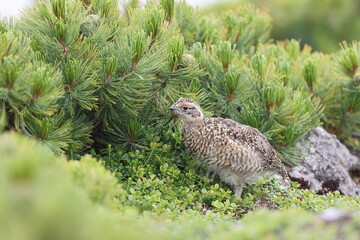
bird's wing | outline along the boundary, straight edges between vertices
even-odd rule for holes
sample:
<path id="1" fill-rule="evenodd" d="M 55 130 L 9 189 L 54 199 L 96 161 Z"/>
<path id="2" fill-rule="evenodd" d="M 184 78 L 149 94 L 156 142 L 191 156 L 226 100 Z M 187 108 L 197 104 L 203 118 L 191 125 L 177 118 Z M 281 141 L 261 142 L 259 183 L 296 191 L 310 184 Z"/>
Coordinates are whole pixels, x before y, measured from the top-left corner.
<path id="1" fill-rule="evenodd" d="M 262 159 L 246 142 L 243 138 L 247 135 L 241 127 L 239 123 L 220 118 L 208 118 L 205 126 L 207 126 L 202 134 L 203 137 L 208 138 L 209 145 L 207 146 L 210 152 L 214 152 L 217 154 L 210 154 L 217 157 L 208 159 L 206 163 L 223 168 L 229 168 L 232 170 L 239 172 L 250 172 L 259 170 L 262 166 Z"/>
<path id="2" fill-rule="evenodd" d="M 250 149 L 257 155 L 264 160 L 261 165 L 266 168 L 278 168 L 281 161 L 274 149 L 263 134 L 257 129 L 250 126 L 244 125 L 230 119 L 224 119 L 223 124 L 225 124 L 228 131 L 227 136 L 228 134 L 229 138 L 236 142 L 240 145 L 243 145 Z"/>
<path id="3" fill-rule="evenodd" d="M 255 172 L 261 169 L 273 170 L 278 169 L 282 176 L 287 179 L 288 177 L 287 172 L 276 152 L 263 134 L 255 128 L 238 123 L 230 119 L 212 118 L 207 120 L 210 127 L 206 128 L 206 136 L 213 138 L 215 143 L 214 147 L 220 152 L 221 159 L 217 159 L 216 165 L 234 170 L 240 172 Z"/>

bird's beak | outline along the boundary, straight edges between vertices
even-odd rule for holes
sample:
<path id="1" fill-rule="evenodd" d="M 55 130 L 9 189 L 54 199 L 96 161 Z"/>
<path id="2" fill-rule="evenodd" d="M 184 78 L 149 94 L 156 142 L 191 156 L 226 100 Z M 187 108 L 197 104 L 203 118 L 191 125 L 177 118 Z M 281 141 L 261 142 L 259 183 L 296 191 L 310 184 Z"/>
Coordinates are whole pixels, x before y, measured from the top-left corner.
<path id="1" fill-rule="evenodd" d="M 167 109 L 172 110 L 176 110 L 175 106 L 173 105 L 172 105 Z"/>

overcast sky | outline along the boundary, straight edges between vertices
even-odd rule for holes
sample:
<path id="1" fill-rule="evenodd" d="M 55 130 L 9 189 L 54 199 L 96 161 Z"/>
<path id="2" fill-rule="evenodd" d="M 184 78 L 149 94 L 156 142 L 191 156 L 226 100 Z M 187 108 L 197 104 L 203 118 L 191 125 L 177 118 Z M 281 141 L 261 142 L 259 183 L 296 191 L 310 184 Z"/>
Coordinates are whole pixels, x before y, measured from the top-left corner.
<path id="1" fill-rule="evenodd" d="M 20 9 L 27 5 L 29 5 L 34 1 L 28 0 L 0 0 L 0 17 L 8 16 L 12 15 L 16 15 L 18 14 Z"/>
<path id="2" fill-rule="evenodd" d="M 17 16 L 21 10 L 25 6 L 29 6 L 35 1 L 31 0 L 0 0 L 0 17 L 9 16 L 13 15 Z M 211 4 L 212 3 L 219 2 L 222 0 L 186 0 L 190 5 L 195 6 L 199 6 L 199 7 Z"/>

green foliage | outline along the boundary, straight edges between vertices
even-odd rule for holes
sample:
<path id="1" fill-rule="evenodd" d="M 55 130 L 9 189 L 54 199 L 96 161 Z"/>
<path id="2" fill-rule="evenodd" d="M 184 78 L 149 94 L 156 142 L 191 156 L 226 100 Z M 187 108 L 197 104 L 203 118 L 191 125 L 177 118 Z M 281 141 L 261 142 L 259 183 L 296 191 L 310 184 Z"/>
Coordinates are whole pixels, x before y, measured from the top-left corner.
<path id="1" fill-rule="evenodd" d="M 332 239 L 337 236 L 353 238 L 359 234 L 359 217 L 355 215 L 346 221 L 346 228 L 342 225 L 328 223 L 305 209 L 319 212 L 329 207 L 359 210 L 359 198 L 342 197 L 337 192 L 321 196 L 309 191 L 300 190 L 295 187 L 291 189 L 281 189 L 278 181 L 272 178 L 247 188 L 243 200 L 237 200 L 225 186 L 210 183 L 203 175 L 196 174 L 188 165 L 181 166 L 180 160 L 191 162 L 189 156 L 183 155 L 171 160 L 169 145 L 153 143 L 151 151 L 138 151 L 126 153 L 109 151 L 108 157 L 102 157 L 107 167 L 112 169 L 122 183 L 122 188 L 112 173 L 104 169 L 101 163 L 89 156 L 85 156 L 79 161 L 68 161 L 63 157 L 56 157 L 49 149 L 30 139 L 12 133 L 0 134 L 0 238 L 5 239 L 91 239 L 114 238 L 139 239 L 195 239 L 222 238 L 226 239 L 241 238 L 268 238 L 268 236 L 301 239 L 311 236 Z M 142 164 L 145 158 L 149 162 Z M 186 178 L 181 177 L 186 173 Z"/>
<path id="2" fill-rule="evenodd" d="M 1 231 L 0 235 L 2 239 L 39 239 L 43 238 L 60 239 L 98 239 L 94 234 L 98 236 L 106 233 L 105 229 L 101 229 L 95 221 L 99 219 L 99 223 L 104 224 L 110 220 L 108 216 L 100 211 L 90 207 L 89 203 L 91 203 L 85 192 L 72 181 L 70 174 L 67 170 L 67 164 L 65 159 L 55 157 L 48 148 L 41 146 L 34 141 L 17 136 L 13 133 L 1 135 L 0 140 L 1 144 L 0 151 L 0 170 L 1 174 L 0 181 L 0 213 Z"/>
<path id="3" fill-rule="evenodd" d="M 316 1 L 293 0 L 289 1 L 279 0 L 238 0 L 234 1 L 220 2 L 219 3 L 201 11 L 203 16 L 211 13 L 224 14 L 229 10 L 237 9 L 240 4 L 252 4 L 261 9 L 267 9 L 273 18 L 272 25 L 271 37 L 277 40 L 289 39 L 292 38 L 301 40 L 302 44 L 309 44 L 316 50 L 328 53 L 337 51 L 338 47 L 338 43 L 345 40 L 350 41 L 359 39 L 360 21 L 359 15 L 360 5 L 359 1 L 355 0 L 330 0 Z"/>
<path id="4" fill-rule="evenodd" d="M 210 219 L 215 220 L 219 218 L 229 219 L 242 217 L 255 209 L 263 207 L 274 209 L 300 208 L 316 212 L 320 212 L 330 207 L 353 209 L 359 209 L 359 199 L 341 196 L 338 192 L 319 195 L 312 191 L 299 189 L 295 182 L 292 188 L 284 189 L 276 178 L 264 179 L 258 183 L 247 187 L 244 192 L 242 199 L 236 199 L 227 186 L 217 180 L 212 184 L 204 175 L 205 170 L 201 166 L 196 164 L 189 153 L 179 152 L 175 156 L 173 152 L 183 147 L 179 146 L 175 149 L 168 145 L 160 142 L 152 142 L 150 150 L 138 150 L 130 152 L 108 150 L 107 156 L 95 156 L 105 162 L 105 167 L 113 172 L 122 183 L 126 192 L 125 197 L 118 199 L 122 205 L 134 206 L 145 215 L 154 217 L 161 216 L 172 219 L 177 219 L 185 213 L 189 214 L 196 212 L 204 213 Z"/>
<path id="5" fill-rule="evenodd" d="M 317 53 L 311 53 L 309 46 L 301 49 L 298 41 L 267 43 L 272 22 L 267 12 L 256 10 L 252 5 L 245 5 L 221 15 L 196 16 L 197 12 L 183 2 L 165 1 L 149 3 L 146 8 L 128 8 L 124 17 L 115 7 L 117 1 L 77 1 L 55 0 L 48 5 L 40 3 L 34 8 L 26 11 L 15 26 L 5 26 L 2 34 L 2 79 L 0 95 L 7 112 L 7 128 L 13 128 L 48 144 L 54 151 L 78 154 L 91 146 L 98 151 L 104 151 L 108 145 L 129 150 L 149 148 L 150 134 L 158 135 L 164 141 L 175 142 L 171 135 L 180 128 L 166 108 L 181 96 L 192 97 L 200 103 L 208 116 L 219 116 L 229 118 L 256 127 L 266 135 L 288 164 L 296 164 L 293 149 L 294 143 L 312 128 L 321 124 L 321 119 L 327 128 L 347 141 L 352 141 L 352 133 L 357 133 L 359 102 L 357 85 L 359 59 L 357 43 L 351 45 L 344 44 L 341 51 L 333 58 Z M 336 78 L 340 75 L 342 80 Z"/>
<path id="6" fill-rule="evenodd" d="M 227 42 L 220 42 L 215 46 L 206 48 L 196 44 L 193 48 L 194 55 L 208 74 L 201 78 L 202 85 L 212 109 L 217 116 L 235 119 L 240 122 L 257 128 L 267 136 L 274 147 L 279 151 L 286 163 L 295 164 L 297 160 L 292 149 L 296 141 L 314 127 L 319 125 L 322 117 L 323 107 L 320 100 L 312 96 L 312 91 L 303 89 L 295 83 L 289 83 L 289 79 L 298 78 L 303 81 L 301 73 L 291 66 L 295 65 L 288 53 L 283 53 L 282 65 L 286 66 L 279 69 L 277 54 L 281 54 L 274 51 L 281 51 L 275 48 L 270 51 L 270 45 L 259 45 L 265 48 L 257 52 L 250 58 L 241 54 Z M 306 76 L 313 89 L 317 75 L 304 70 Z M 291 54 L 295 55 L 296 47 L 295 43 L 291 42 L 294 46 L 289 43 L 288 47 Z M 315 68 L 315 62 L 313 64 L 311 69 Z M 285 48 L 280 50 L 285 52 Z M 304 69 L 310 68 L 306 66 Z"/>
<path id="7" fill-rule="evenodd" d="M 51 0 L 50 4 L 40 3 L 32 9 L 27 9 L 17 23 L 0 22 L 0 131 L 12 129 L 32 139 L 21 138 L 12 133 L 0 134 L 0 238 L 54 239 L 145 238 L 154 239 L 235 238 L 295 238 L 305 227 L 312 226 L 311 235 L 326 238 L 335 232 L 341 234 L 343 229 L 323 222 L 310 212 L 320 212 L 330 207 L 359 210 L 359 198 L 345 197 L 336 192 L 323 195 L 299 188 L 294 182 L 292 188 L 283 189 L 275 178 L 268 178 L 246 188 L 242 199 L 236 199 L 228 187 L 217 179 L 211 183 L 204 175 L 205 169 L 197 164 L 181 143 L 180 123 L 168 112 L 168 107 L 180 97 L 191 97 L 200 103 L 206 115 L 230 118 L 257 128 L 266 135 L 287 164 L 296 164 L 295 142 L 312 128 L 322 124 L 349 144 L 359 146 L 355 137 L 359 131 L 360 108 L 359 85 L 360 46 L 358 42 L 343 43 L 340 51 L 330 56 L 312 52 L 309 46 L 301 47 L 299 41 L 294 40 L 272 43 L 268 39 L 272 21 L 267 13 L 246 5 L 222 15 L 199 16 L 198 12 L 183 2 L 175 3 L 171 0 L 150 3 L 144 8 L 130 8 L 138 5 L 137 1 L 130 1 L 123 16 L 118 9 L 116 0 Z M 349 222 L 349 236 L 357 236 L 356 219 Z M 61 152 L 80 161 L 66 161 Z M 83 152 L 90 152 L 92 156 L 81 156 Z"/>
<path id="8" fill-rule="evenodd" d="M 359 42 L 352 42 L 351 44 L 343 42 L 341 46 L 341 50 L 333 56 L 337 62 L 336 66 L 338 79 L 338 84 L 340 88 L 337 101 L 338 106 L 337 111 L 338 114 L 330 117 L 327 123 L 332 131 L 347 141 L 347 143 L 356 147 L 359 148 L 360 144 L 357 133 L 360 131 L 360 83 L 359 79 L 360 59 L 360 46 Z"/>
<path id="9" fill-rule="evenodd" d="M 74 1 L 57 0 L 48 5 L 41 3 L 33 9 L 28 9 L 17 26 L 27 35 L 31 37 L 31 48 L 26 51 L 36 51 L 27 59 L 37 58 L 39 63 L 44 62 L 51 64 L 55 70 L 48 69 L 47 65 L 24 68 L 21 64 L 29 64 L 24 60 L 20 64 L 11 58 L 5 58 L 3 70 L 1 97 L 11 104 L 6 104 L 8 111 L 18 111 L 17 116 L 10 115 L 9 128 L 14 126 L 26 134 L 48 143 L 57 151 L 61 149 L 73 153 L 83 150 L 95 141 L 94 145 L 98 147 L 112 143 L 107 141 L 109 137 L 131 131 L 127 118 L 132 117 L 136 123 L 142 120 L 136 118 L 139 112 L 154 112 L 154 117 L 146 124 L 154 124 L 154 119 L 159 113 L 155 99 L 165 98 L 166 102 L 161 104 L 165 110 L 169 102 L 167 98 L 175 99 L 185 93 L 190 79 L 197 76 L 199 71 L 194 63 L 180 68 L 184 51 L 183 37 L 177 33 L 175 24 L 168 25 L 165 20 L 173 11 L 173 3 L 165 1 L 162 3 L 165 13 L 156 7 L 144 10 L 129 11 L 128 23 L 121 19 L 115 5 L 117 1 Z M 6 89 L 11 89 L 17 78 L 29 81 L 29 77 L 21 75 L 19 70 L 31 75 L 35 84 L 18 82 L 24 89 L 16 89 L 17 96 L 22 98 L 13 100 Z M 16 44 L 8 44 L 10 35 L 14 30 L 3 33 L 4 56 L 16 54 L 15 49 Z M 28 46 L 30 40 L 22 38 L 18 48 Z M 69 133 L 57 135 L 51 131 L 54 127 L 64 129 L 60 131 Z M 33 101 L 35 106 L 26 106 L 24 110 L 20 109 L 23 104 L 19 101 L 26 102 Z M 30 110 L 41 116 L 35 116 L 31 112 L 31 119 L 23 119 Z M 56 138 L 57 142 L 51 141 L 51 136 Z M 183 88 L 181 92 L 173 86 Z M 26 93 L 21 91 L 32 91 L 32 93 Z M 49 116 L 53 119 L 42 119 Z"/>
<path id="10" fill-rule="evenodd" d="M 271 18 L 266 12 L 256 9 L 251 5 L 245 5 L 233 11 L 228 11 L 224 14 L 220 16 L 215 14 L 210 14 L 198 17 L 196 21 L 194 19 L 194 10 L 184 5 L 184 3 L 179 3 L 176 16 L 179 23 L 180 30 L 185 38 L 185 42 L 191 44 L 195 42 L 199 42 L 209 44 L 216 44 L 220 41 L 229 41 L 235 48 L 241 52 L 253 52 L 259 43 L 267 42 L 271 27 Z M 184 24 L 186 20 L 190 24 Z"/>
<path id="11" fill-rule="evenodd" d="M 160 4 L 161 6 L 165 11 L 165 19 L 170 22 L 171 22 L 174 14 L 174 0 L 160 0 Z"/>
<path id="12" fill-rule="evenodd" d="M 315 60 L 309 59 L 304 63 L 303 72 L 303 76 L 311 92 L 313 92 L 313 90 L 314 84 L 317 78 L 317 71 L 318 73 L 317 66 Z"/>
<path id="13" fill-rule="evenodd" d="M 227 12 L 223 18 L 223 23 L 226 40 L 227 39 L 236 45 L 237 49 L 241 51 L 245 51 L 254 47 L 256 48 L 258 44 L 264 42 L 268 40 L 271 27 L 271 18 L 266 12 L 256 9 L 250 5 L 249 6 L 240 8 L 236 11 L 231 11 Z"/>
<path id="14" fill-rule="evenodd" d="M 115 202 L 113 201 L 115 197 L 121 197 L 124 193 L 118 182 L 116 178 L 114 178 L 113 174 L 103 168 L 102 164 L 95 159 L 90 157 L 89 155 L 85 155 L 78 161 L 69 161 L 67 165 L 70 171 L 73 180 L 80 188 L 85 190 L 88 196 L 92 203 L 111 208 L 115 207 Z"/>
<path id="15" fill-rule="evenodd" d="M 278 75 L 279 79 L 283 81 L 286 86 L 301 92 L 309 97 L 312 103 L 316 107 L 312 115 L 305 121 L 309 121 L 313 117 L 314 122 L 320 116 L 325 128 L 329 131 L 333 133 L 350 145 L 357 147 L 359 146 L 358 140 L 355 136 L 359 131 L 358 126 L 359 112 L 357 109 L 357 95 L 359 90 L 355 71 L 352 75 L 347 71 L 356 69 L 356 58 L 358 57 L 357 42 L 351 44 L 343 43 L 342 50 L 335 54 L 329 56 L 321 53 L 311 53 L 311 48 L 306 46 L 301 50 L 297 41 L 292 40 L 273 44 L 264 44 L 260 46 L 261 52 L 276 65 L 275 70 Z M 303 109 L 310 109 L 314 109 L 310 105 Z M 322 111 L 323 115 L 317 115 Z M 305 112 L 298 116 L 304 116 Z M 271 69 L 266 71 L 274 72 Z"/>
<path id="16" fill-rule="evenodd" d="M 38 57 L 26 44 L 28 39 L 14 30 L 9 30 L 0 34 L 1 55 L 0 72 L 0 102 L 2 107 L 2 111 L 6 111 L 3 115 L 12 126 L 26 134 L 45 142 L 52 147 L 51 139 L 55 139 L 63 146 L 67 146 L 70 140 L 57 134 L 64 129 L 69 130 L 69 121 L 64 122 L 60 126 L 53 115 L 59 110 L 59 102 L 64 96 L 64 92 L 61 86 L 61 75 L 59 71 L 51 65 L 41 62 Z M 58 147 L 55 145 L 53 150 L 57 151 Z M 56 131 L 52 133 L 53 127 L 56 127 Z M 6 128 L 11 127 L 6 123 Z"/>

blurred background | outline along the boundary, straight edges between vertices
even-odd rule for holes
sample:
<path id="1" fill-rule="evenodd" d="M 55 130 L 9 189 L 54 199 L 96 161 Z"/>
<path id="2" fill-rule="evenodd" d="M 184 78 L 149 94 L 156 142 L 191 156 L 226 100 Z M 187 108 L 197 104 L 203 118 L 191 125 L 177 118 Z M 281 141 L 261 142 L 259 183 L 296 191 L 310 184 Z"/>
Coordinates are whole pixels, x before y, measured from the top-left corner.
<path id="1" fill-rule="evenodd" d="M 265 9 L 269 12 L 273 19 L 273 26 L 271 36 L 274 40 L 281 40 L 289 38 L 293 38 L 301 41 L 301 43 L 310 45 L 313 49 L 327 53 L 335 52 L 339 47 L 339 42 L 356 40 L 360 40 L 360 0 L 323 0 L 319 1 L 309 0 L 231 0 L 227 1 L 223 0 L 187 0 L 186 2 L 193 6 L 198 6 L 202 13 L 206 13 L 210 12 L 219 13 L 230 9 L 234 9 L 241 4 L 252 4 L 261 9 Z M 24 7 L 34 5 L 38 0 L 18 0 L 12 1 L 4 0 L 0 0 L 0 17 L 13 15 L 17 16 Z"/>
<path id="2" fill-rule="evenodd" d="M 360 40 L 360 0 L 323 0 L 319 1 L 309 0 L 234 0 L 226 3 L 223 1 L 218 1 L 218 4 L 206 7 L 206 11 L 222 11 L 228 9 L 235 9 L 237 4 L 246 3 L 252 3 L 258 8 L 267 10 L 273 18 L 271 36 L 274 40 L 282 40 L 286 38 L 293 38 L 301 41 L 302 44 L 309 44 L 313 49 L 327 53 L 335 51 L 339 49 L 339 42 L 356 40 Z"/>

